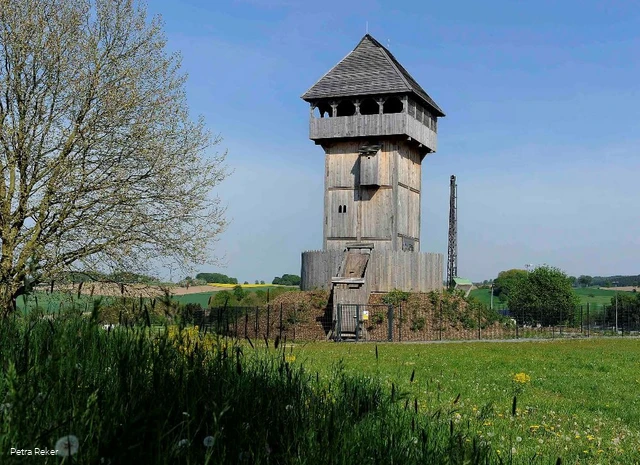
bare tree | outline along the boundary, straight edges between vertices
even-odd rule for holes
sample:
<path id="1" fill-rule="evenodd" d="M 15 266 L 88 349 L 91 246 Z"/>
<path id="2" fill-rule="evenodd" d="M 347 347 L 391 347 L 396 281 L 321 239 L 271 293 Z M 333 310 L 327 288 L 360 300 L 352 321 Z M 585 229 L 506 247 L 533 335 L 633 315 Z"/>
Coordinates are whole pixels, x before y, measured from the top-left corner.
<path id="1" fill-rule="evenodd" d="M 146 10 L 133 0 L 0 0 L 0 310 L 12 308 L 26 281 L 43 282 L 65 271 L 88 269 L 121 269 L 140 272 L 159 259 L 168 259 L 183 265 L 207 261 L 212 243 L 225 226 L 224 209 L 217 198 L 211 197 L 211 190 L 227 176 L 223 154 L 204 155 L 220 141 L 209 134 L 202 120 L 190 120 L 184 89 L 186 76 L 180 73 L 180 56 L 166 54 L 161 19 L 147 20 Z"/>

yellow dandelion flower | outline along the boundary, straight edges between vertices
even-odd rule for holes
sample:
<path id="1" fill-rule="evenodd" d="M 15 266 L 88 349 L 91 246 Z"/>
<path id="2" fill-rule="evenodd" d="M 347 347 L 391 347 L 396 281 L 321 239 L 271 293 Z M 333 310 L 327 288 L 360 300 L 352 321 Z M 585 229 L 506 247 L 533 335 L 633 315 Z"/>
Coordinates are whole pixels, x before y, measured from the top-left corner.
<path id="1" fill-rule="evenodd" d="M 530 382 L 531 380 L 530 376 L 523 372 L 519 372 L 521 373 L 514 374 L 512 379 L 515 383 L 522 384 L 526 384 Z"/>

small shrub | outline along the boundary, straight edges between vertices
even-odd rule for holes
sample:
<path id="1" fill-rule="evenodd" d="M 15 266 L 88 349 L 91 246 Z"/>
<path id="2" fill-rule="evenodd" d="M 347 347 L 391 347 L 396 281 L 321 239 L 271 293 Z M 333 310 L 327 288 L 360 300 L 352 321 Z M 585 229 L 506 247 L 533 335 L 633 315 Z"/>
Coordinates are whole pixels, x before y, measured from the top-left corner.
<path id="1" fill-rule="evenodd" d="M 410 329 L 410 330 L 415 332 L 424 330 L 426 326 L 426 321 L 425 317 L 414 317 L 411 322 Z"/>
<path id="2" fill-rule="evenodd" d="M 394 289 L 381 298 L 384 304 L 390 305 L 394 305 L 394 306 L 398 305 L 402 302 L 406 302 L 410 297 L 410 293 L 398 289 Z"/>

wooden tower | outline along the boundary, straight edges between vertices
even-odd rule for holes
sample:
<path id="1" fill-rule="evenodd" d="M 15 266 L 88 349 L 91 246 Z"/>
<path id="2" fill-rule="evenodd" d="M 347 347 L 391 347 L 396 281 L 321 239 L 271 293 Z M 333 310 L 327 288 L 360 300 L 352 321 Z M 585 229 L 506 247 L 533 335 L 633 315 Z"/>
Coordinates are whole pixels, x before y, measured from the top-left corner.
<path id="1" fill-rule="evenodd" d="M 420 229 L 421 175 L 422 163 L 426 155 L 435 151 L 437 146 L 437 119 L 444 116 L 443 111 L 384 46 L 367 34 L 349 54 L 316 82 L 302 97 L 310 106 L 310 138 L 325 150 L 325 177 L 323 233 L 323 250 L 302 253 L 302 289 L 334 287 L 338 284 L 358 284 L 367 291 L 385 292 L 395 288 L 417 291 L 441 289 L 443 277 L 443 255 L 421 253 Z M 349 257 L 364 253 L 368 258 Z"/>

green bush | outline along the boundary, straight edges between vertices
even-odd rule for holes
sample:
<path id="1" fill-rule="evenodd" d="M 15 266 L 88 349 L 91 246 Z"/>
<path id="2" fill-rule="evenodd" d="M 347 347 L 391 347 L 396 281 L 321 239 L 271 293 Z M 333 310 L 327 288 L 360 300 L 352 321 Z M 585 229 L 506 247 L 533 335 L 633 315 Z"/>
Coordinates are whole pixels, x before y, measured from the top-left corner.
<path id="1" fill-rule="evenodd" d="M 413 331 L 421 331 L 425 329 L 426 325 L 426 321 L 425 317 L 419 316 L 421 317 L 414 316 L 414 317 L 411 321 L 410 330 Z"/>
<path id="2" fill-rule="evenodd" d="M 398 289 L 393 289 L 382 297 L 383 304 L 398 306 L 401 302 L 406 302 L 410 296 L 409 292 L 402 291 Z"/>

